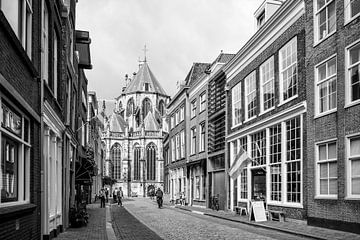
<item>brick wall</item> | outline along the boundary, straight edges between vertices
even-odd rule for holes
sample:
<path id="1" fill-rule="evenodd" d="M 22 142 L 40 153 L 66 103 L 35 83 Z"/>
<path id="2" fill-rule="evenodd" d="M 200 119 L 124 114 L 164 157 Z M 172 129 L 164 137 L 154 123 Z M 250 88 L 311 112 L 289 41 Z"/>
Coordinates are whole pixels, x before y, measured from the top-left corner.
<path id="1" fill-rule="evenodd" d="M 1 239 L 39 239 L 41 234 L 41 207 L 41 191 L 41 175 L 40 171 L 41 165 L 40 156 L 41 158 L 40 145 L 40 123 L 33 119 L 27 111 L 14 97 L 14 92 L 10 91 L 1 85 L 0 89 L 3 95 L 7 96 L 11 102 L 21 109 L 30 119 L 30 142 L 31 146 L 30 153 L 30 161 L 28 166 L 30 175 L 30 203 L 8 207 L 0 207 L 0 233 Z M 0 11 L 0 73 L 5 79 L 36 113 L 40 115 L 40 85 L 38 79 L 39 74 L 36 69 L 38 69 L 40 58 L 34 51 L 30 60 L 11 28 L 4 16 L 2 11 Z M 35 1 L 33 4 L 33 30 L 33 50 L 39 41 L 39 32 L 36 27 L 40 20 L 38 18 L 39 2 Z"/>
<path id="2" fill-rule="evenodd" d="M 229 82 L 228 81 L 229 90 L 227 94 L 227 111 L 226 115 L 227 131 L 227 135 L 241 131 L 242 128 L 245 128 L 257 122 L 288 109 L 288 108 L 306 100 L 306 74 L 305 58 L 306 54 L 305 49 L 305 16 L 303 15 L 262 52 L 252 61 L 247 65 Z M 256 72 L 256 80 L 257 116 L 255 119 L 248 121 L 237 127 L 231 129 L 232 123 L 232 93 L 231 89 L 237 84 L 245 79 L 254 69 Z M 298 78 L 298 97 L 282 105 L 278 106 L 280 102 L 279 89 L 279 50 L 294 37 L 297 37 L 297 56 Z M 260 91 L 260 66 L 272 56 L 274 57 L 275 98 L 274 109 L 264 114 L 259 115 Z M 269 205 L 269 209 L 285 211 L 286 217 L 298 219 L 306 219 L 307 215 L 307 209 L 306 184 L 303 184 L 303 208 L 297 208 L 282 206 Z M 304 114 L 303 131 L 303 155 L 302 162 L 305 167 L 307 163 L 307 157 L 306 153 L 307 145 L 307 131 L 306 114 Z M 245 95 L 244 86 L 242 82 L 242 113 L 243 117 L 245 113 L 244 97 Z M 306 183 L 307 169 L 303 166 L 303 182 Z M 229 143 L 227 146 L 227 165 L 229 165 Z"/>
<path id="3" fill-rule="evenodd" d="M 227 122 L 228 128 L 227 135 L 238 131 L 243 128 L 272 115 L 282 111 L 297 103 L 304 101 L 306 97 L 305 60 L 305 36 L 304 25 L 305 17 L 302 16 L 266 49 L 251 62 L 228 83 L 229 89 L 227 96 Z M 272 56 L 274 56 L 274 66 L 275 88 L 275 109 L 265 114 L 259 115 L 259 104 L 257 104 L 257 117 L 254 119 L 232 129 L 232 100 L 231 89 L 256 69 L 256 78 L 257 94 L 256 92 L 257 103 L 260 103 L 260 81 L 259 66 Z M 295 99 L 280 106 L 276 106 L 279 104 L 279 50 L 289 41 L 295 37 L 296 35 L 297 37 L 298 85 L 298 97 Z M 244 101 L 242 101 L 242 116 L 244 113 Z M 242 83 L 242 96 L 244 96 L 244 86 Z"/>
<path id="4" fill-rule="evenodd" d="M 307 94 L 308 115 L 307 119 L 308 129 L 308 162 L 307 166 L 309 175 L 307 183 L 308 199 L 308 215 L 310 219 L 309 223 L 330 227 L 343 228 L 342 222 L 347 222 L 349 227 L 353 225 L 349 223 L 360 224 L 360 206 L 359 201 L 349 200 L 345 199 L 347 186 L 345 172 L 346 163 L 345 150 L 345 135 L 353 133 L 360 133 L 360 105 L 356 105 L 345 109 L 345 81 L 347 81 L 345 74 L 345 47 L 359 39 L 360 39 L 360 17 L 345 25 L 344 20 L 344 1 L 336 1 L 336 32 L 318 44 L 314 44 L 314 16 L 313 1 L 306 1 L 306 49 L 308 56 L 306 64 Z M 315 181 L 316 175 L 315 142 L 337 138 L 337 152 L 338 194 L 337 199 L 315 199 L 316 191 Z M 314 74 L 316 65 L 336 53 L 337 61 L 337 111 L 324 116 L 315 118 L 314 95 L 315 78 Z"/>

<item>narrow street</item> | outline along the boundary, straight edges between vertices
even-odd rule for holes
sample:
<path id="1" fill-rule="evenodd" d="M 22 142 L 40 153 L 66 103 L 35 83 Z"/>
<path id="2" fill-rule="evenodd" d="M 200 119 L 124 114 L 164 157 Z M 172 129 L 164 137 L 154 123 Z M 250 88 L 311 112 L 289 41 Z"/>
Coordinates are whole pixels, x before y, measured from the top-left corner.
<path id="1" fill-rule="evenodd" d="M 124 207 L 119 207 L 116 205 L 112 205 L 111 212 L 115 234 L 118 239 L 159 239 L 154 233 L 163 239 L 305 239 L 298 236 L 278 232 L 259 228 L 243 224 L 197 214 L 176 209 L 172 207 L 166 206 L 162 209 L 158 209 L 155 200 L 140 197 L 129 199 L 124 201 Z"/>

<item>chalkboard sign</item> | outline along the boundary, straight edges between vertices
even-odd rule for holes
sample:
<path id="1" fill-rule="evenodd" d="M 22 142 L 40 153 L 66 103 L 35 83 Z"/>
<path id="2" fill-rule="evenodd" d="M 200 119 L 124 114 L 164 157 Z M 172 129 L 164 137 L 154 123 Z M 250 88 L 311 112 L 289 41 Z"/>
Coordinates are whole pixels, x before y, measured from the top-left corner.
<path id="1" fill-rule="evenodd" d="M 250 212 L 249 216 L 250 220 L 255 220 L 255 222 L 267 221 L 264 205 L 264 201 L 252 201 L 251 203 Z"/>

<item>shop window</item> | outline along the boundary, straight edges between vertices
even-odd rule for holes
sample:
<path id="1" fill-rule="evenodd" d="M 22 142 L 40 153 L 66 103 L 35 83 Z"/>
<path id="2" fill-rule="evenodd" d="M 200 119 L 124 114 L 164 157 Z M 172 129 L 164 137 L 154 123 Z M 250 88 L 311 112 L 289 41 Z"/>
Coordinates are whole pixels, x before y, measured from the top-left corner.
<path id="1" fill-rule="evenodd" d="M 30 137 L 29 129 L 30 125 L 29 120 L 21 113 L 14 108 L 3 99 L 1 99 L 2 117 L 0 132 L 1 147 L 0 164 L 1 167 L 0 172 L 0 184 L 1 192 L 0 207 L 5 206 L 14 205 L 27 202 L 29 201 L 29 187 L 30 145 L 29 141 Z"/>

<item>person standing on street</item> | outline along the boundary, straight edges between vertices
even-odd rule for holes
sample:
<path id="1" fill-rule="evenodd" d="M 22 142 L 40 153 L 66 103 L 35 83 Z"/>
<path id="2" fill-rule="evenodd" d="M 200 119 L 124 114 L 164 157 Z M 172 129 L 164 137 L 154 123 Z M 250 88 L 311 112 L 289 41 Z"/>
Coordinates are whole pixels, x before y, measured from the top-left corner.
<path id="1" fill-rule="evenodd" d="M 101 203 L 100 202 L 100 207 L 103 208 L 105 208 L 105 194 L 104 189 L 101 189 L 99 194 Z"/>
<path id="2" fill-rule="evenodd" d="M 158 188 L 155 195 L 156 195 L 158 206 L 160 208 L 162 207 L 163 201 L 163 191 L 159 188 Z"/>
<path id="3" fill-rule="evenodd" d="M 114 189 L 113 194 L 113 203 L 116 203 L 117 199 L 116 201 L 117 195 L 116 189 Z"/>
<path id="4" fill-rule="evenodd" d="M 107 188 L 105 191 L 106 198 L 106 202 L 108 202 L 108 200 L 109 192 Z"/>
<path id="5" fill-rule="evenodd" d="M 118 205 L 121 205 L 122 207 L 122 203 L 123 193 L 122 188 L 120 187 L 117 193 L 117 197 Z"/>

